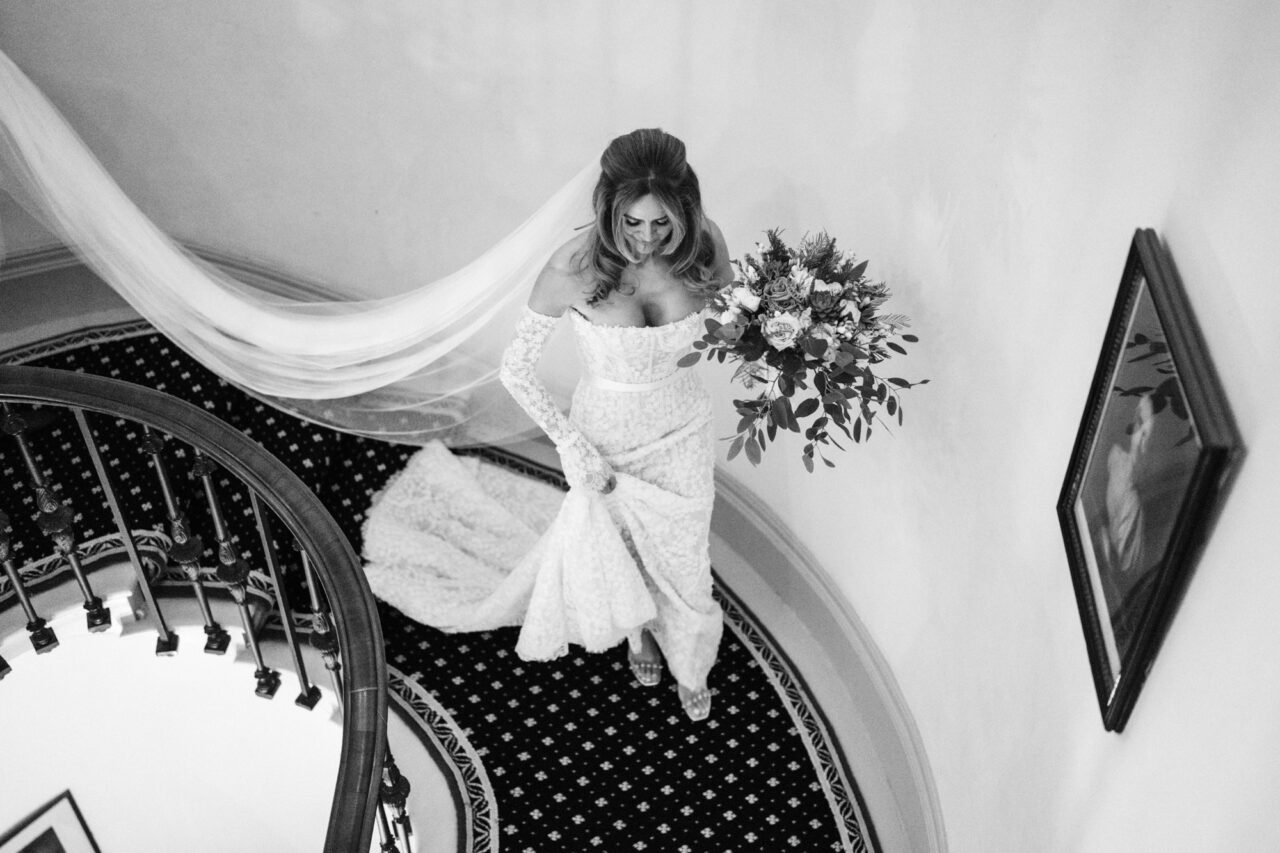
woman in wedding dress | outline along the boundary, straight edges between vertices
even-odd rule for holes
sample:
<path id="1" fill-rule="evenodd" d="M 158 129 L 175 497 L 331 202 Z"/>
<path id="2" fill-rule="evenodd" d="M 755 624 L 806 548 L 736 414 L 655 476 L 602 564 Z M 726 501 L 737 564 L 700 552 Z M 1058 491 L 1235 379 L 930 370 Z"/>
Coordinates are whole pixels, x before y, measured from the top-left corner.
<path id="1" fill-rule="evenodd" d="M 659 130 L 638 130 L 614 140 L 601 157 L 593 228 L 559 248 L 542 271 L 504 357 L 501 378 L 512 395 L 557 445 L 570 488 L 552 519 L 540 511 L 527 483 L 511 482 L 457 458 L 438 443 L 426 446 L 384 489 L 368 512 L 364 534 L 367 577 L 376 595 L 422 623 L 457 632 L 521 624 L 517 652 L 526 659 L 556 658 L 573 642 L 596 652 L 627 642 L 633 675 L 645 686 L 660 684 L 665 662 L 690 718 L 706 719 L 712 699 L 706 683 L 722 633 L 722 614 L 712 595 L 707 536 L 714 494 L 710 402 L 695 373 L 676 364 L 702 332 L 706 299 L 732 276 L 723 237 L 702 212 L 699 185 L 680 140 Z M 157 327 L 222 376 L 292 411 L 361 432 L 417 438 L 443 431 L 431 417 L 426 428 L 404 432 L 397 417 L 444 401 L 463 409 L 491 372 L 486 350 L 468 351 L 544 256 L 549 234 L 559 234 L 589 173 L 574 179 L 508 239 L 459 273 L 386 300 L 316 302 L 263 293 L 195 259 L 160 232 L 129 200 L 34 84 L 0 52 L 0 175 L 96 271 Z M 550 331 L 567 313 L 586 369 L 566 419 L 533 372 Z"/>
<path id="2" fill-rule="evenodd" d="M 707 537 L 714 494 L 710 400 L 695 371 L 676 364 L 702 332 L 707 298 L 732 275 L 722 234 L 703 214 L 699 186 L 680 140 L 660 130 L 644 128 L 614 139 L 601 157 L 601 174 L 593 195 L 595 226 L 559 248 L 541 272 L 503 360 L 501 378 L 510 393 L 555 443 L 570 490 L 549 529 L 532 543 L 518 532 L 492 538 L 507 559 L 457 541 L 493 529 L 483 487 L 441 486 L 444 472 L 457 464 L 444 449 L 425 451 L 379 496 L 365 529 L 365 550 L 373 591 L 396 606 L 401 599 L 418 603 L 408 614 L 446 630 L 480 630 L 508 624 L 522 625 L 516 652 L 531 660 L 563 655 L 571 641 L 597 652 L 626 640 L 632 674 L 644 687 L 660 685 L 664 668 L 673 675 L 684 711 L 695 721 L 709 716 L 712 698 L 707 683 L 722 633 L 722 612 L 713 597 Z M 534 373 L 546 340 L 567 314 L 585 369 L 566 418 Z M 424 559 L 423 536 L 455 540 L 448 559 Z M 453 522 L 439 519 L 441 505 L 452 506 Z M 509 549 L 528 549 L 516 559 Z"/>

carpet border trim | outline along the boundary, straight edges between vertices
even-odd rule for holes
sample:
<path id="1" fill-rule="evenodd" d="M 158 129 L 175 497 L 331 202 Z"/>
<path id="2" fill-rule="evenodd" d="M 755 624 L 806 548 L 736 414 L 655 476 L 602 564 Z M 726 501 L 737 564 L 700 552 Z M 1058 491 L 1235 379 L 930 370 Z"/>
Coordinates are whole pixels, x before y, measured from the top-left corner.
<path id="1" fill-rule="evenodd" d="M 421 722 L 420 728 L 429 740 L 442 767 L 446 765 L 452 770 L 449 779 L 451 789 L 455 792 L 461 849 L 467 853 L 499 853 L 499 810 L 496 796 L 482 759 L 461 728 L 441 704 L 423 687 L 392 665 L 388 663 L 388 692 L 391 697 Z"/>
<path id="2" fill-rule="evenodd" d="M 74 349 L 99 343 L 147 335 L 158 331 L 147 320 L 132 320 L 124 322 L 90 327 L 59 335 L 26 345 L 15 347 L 0 353 L 0 363 L 20 365 L 32 360 L 62 353 Z"/>

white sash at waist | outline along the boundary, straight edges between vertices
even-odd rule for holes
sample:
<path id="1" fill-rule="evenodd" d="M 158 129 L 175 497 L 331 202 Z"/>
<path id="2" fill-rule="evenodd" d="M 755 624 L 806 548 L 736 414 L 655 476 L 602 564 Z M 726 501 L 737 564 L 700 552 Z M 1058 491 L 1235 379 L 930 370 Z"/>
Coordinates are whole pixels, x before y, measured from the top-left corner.
<path id="1" fill-rule="evenodd" d="M 672 383 L 681 375 L 682 371 L 678 369 L 672 373 L 655 381 L 634 383 L 630 382 L 623 382 L 598 376 L 585 372 L 582 377 L 582 382 L 603 390 L 623 392 L 640 392 L 656 390 Z"/>

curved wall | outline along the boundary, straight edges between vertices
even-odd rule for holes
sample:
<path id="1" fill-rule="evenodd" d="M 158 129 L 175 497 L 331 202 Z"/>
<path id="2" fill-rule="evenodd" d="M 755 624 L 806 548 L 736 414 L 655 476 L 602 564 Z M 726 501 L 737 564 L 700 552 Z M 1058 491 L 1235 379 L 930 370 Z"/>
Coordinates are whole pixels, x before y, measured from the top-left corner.
<path id="1" fill-rule="evenodd" d="M 915 718 L 933 769 L 951 848 L 958 851 L 1254 850 L 1280 846 L 1268 799 L 1280 781 L 1274 720 L 1280 710 L 1280 656 L 1273 655 L 1280 577 L 1270 570 L 1280 533 L 1264 512 L 1279 466 L 1273 380 L 1280 363 L 1280 292 L 1276 291 L 1280 116 L 1280 10 L 1263 0 L 1197 4 L 984 0 L 978 3 L 864 2 L 646 4 L 450 2 L 357 7 L 324 0 L 191 6 L 129 0 L 100 8 L 64 1 L 0 6 L 0 45 L 47 91 L 142 207 L 177 237 L 233 250 L 297 274 L 369 292 L 392 292 L 456 266 L 514 225 L 618 131 L 659 124 L 687 139 L 712 213 L 740 254 L 764 228 L 828 229 L 892 283 L 923 341 L 900 372 L 934 379 L 907 398 L 907 427 L 839 458 L 837 469 L 806 476 L 792 447 L 778 445 L 757 470 L 735 461 L 731 471 L 803 541 L 882 652 Z M 1251 452 L 1124 735 L 1102 732 L 1053 509 L 1130 237 L 1137 226 L 1155 227 L 1170 244 Z M 5 227 L 20 248 L 45 238 L 20 223 Z M 721 435 L 732 431 L 728 389 L 720 391 Z"/>

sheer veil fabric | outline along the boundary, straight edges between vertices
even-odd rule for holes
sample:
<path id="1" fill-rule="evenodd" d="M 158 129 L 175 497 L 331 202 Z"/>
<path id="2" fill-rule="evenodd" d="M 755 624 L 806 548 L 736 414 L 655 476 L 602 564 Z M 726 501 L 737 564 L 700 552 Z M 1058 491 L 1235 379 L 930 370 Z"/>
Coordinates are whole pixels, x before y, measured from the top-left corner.
<path id="1" fill-rule="evenodd" d="M 125 195 L 52 104 L 8 57 L 0 52 L 0 187 L 79 255 L 83 262 L 169 338 L 228 381 L 294 414 L 346 431 L 417 445 L 438 438 L 453 446 L 505 441 L 537 430 L 496 381 L 500 356 L 540 269 L 554 250 L 593 219 L 589 199 L 600 170 L 595 162 L 584 168 L 520 226 L 464 268 L 437 280 L 417 283 L 401 295 L 376 300 L 315 302 L 294 300 L 244 284 L 198 258 L 161 232 Z M 551 346 L 543 377 L 556 394 L 566 400 L 576 378 L 568 335 Z"/>

